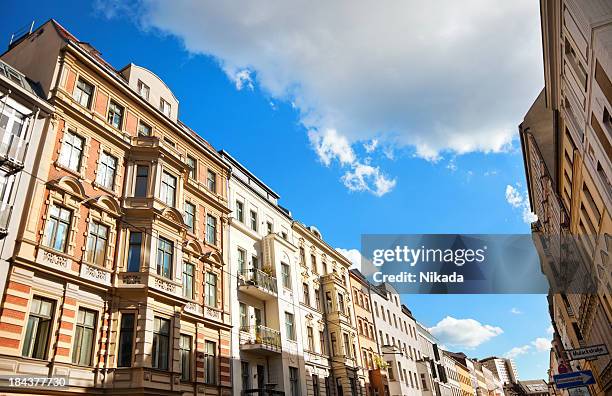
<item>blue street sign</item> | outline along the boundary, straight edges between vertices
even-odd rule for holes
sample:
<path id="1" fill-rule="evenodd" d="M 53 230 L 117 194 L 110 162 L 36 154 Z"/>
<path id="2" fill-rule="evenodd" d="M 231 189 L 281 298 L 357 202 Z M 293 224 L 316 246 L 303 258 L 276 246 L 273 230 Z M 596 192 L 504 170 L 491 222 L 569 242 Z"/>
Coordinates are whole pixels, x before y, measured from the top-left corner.
<path id="1" fill-rule="evenodd" d="M 557 388 L 561 389 L 565 388 L 569 388 L 580 387 L 586 385 L 594 384 L 595 382 L 592 371 L 588 370 L 580 371 L 556 375 L 553 376 L 554 381 Z"/>

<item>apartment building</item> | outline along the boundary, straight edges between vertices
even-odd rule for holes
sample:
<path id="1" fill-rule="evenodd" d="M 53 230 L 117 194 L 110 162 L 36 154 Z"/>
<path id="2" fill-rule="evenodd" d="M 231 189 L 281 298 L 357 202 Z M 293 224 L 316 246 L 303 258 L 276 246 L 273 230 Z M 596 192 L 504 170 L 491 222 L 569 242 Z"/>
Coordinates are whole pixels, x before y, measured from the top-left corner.
<path id="1" fill-rule="evenodd" d="M 52 19 L 16 41 L 1 58 L 39 83 L 43 94 L 55 108 L 54 121 L 47 123 L 45 144 L 39 152 L 38 171 L 17 237 L 1 308 L 0 361 L 1 373 L 41 376 L 67 376 L 70 385 L 67 393 L 198 394 L 231 394 L 230 351 L 231 326 L 228 281 L 223 254 L 224 230 L 228 209 L 225 185 L 229 168 L 209 144 L 177 119 L 179 102 L 156 74 L 133 63 L 117 71 L 90 44 L 80 41 Z"/>
<path id="2" fill-rule="evenodd" d="M 371 285 L 359 270 L 355 269 L 351 269 L 349 273 L 351 287 L 353 298 L 353 304 L 357 326 L 359 344 L 359 348 L 363 364 L 362 369 L 365 382 L 366 395 L 383 396 L 389 394 L 387 364 L 381 354 L 380 345 L 377 339 L 377 332 L 374 317 L 373 306 L 371 302 Z"/>
<path id="3" fill-rule="evenodd" d="M 612 175 L 612 59 L 612 4 L 606 1 L 542 0 L 541 5 L 545 87 L 519 127 L 532 209 L 539 219 L 532 227 L 535 242 L 541 257 L 543 271 L 552 282 L 553 289 L 549 301 L 551 317 L 560 342 L 555 349 L 559 361 L 570 365 L 575 369 L 579 366 L 593 371 L 597 384 L 590 388 L 593 394 L 610 392 L 612 388 L 612 367 L 610 355 L 600 357 L 592 361 L 566 361 L 565 350 L 602 343 L 612 348 L 612 274 L 608 260 L 611 229 L 612 188 L 610 182 Z M 577 280 L 587 279 L 594 287 L 586 292 L 559 287 L 558 281 L 569 273 Z"/>
<path id="4" fill-rule="evenodd" d="M 324 380 L 325 394 L 340 395 L 348 394 L 355 395 L 365 395 L 365 380 L 362 368 L 361 355 L 358 351 L 358 338 L 349 278 L 350 261 L 325 242 L 320 232 L 313 226 L 308 227 L 298 222 L 293 222 L 293 229 L 300 248 L 300 260 L 306 262 L 311 268 L 302 272 L 303 279 L 314 281 L 309 278 L 316 262 L 316 272 L 320 275 L 315 283 L 321 294 L 323 309 L 323 326 L 328 332 L 322 336 L 328 338 L 330 369 L 330 376 Z M 314 380 L 315 376 L 307 376 L 307 380 Z M 308 264 L 306 257 L 310 257 L 310 263 Z"/>
<path id="5" fill-rule="evenodd" d="M 501 381 L 503 385 L 516 383 L 518 380 L 518 373 L 513 359 L 503 358 L 492 356 L 480 360 L 479 362 L 485 367 L 489 370 Z"/>
<path id="6" fill-rule="evenodd" d="M 417 361 L 419 357 L 419 339 L 416 327 L 416 323 L 409 309 L 401 303 L 399 295 L 395 289 L 386 282 L 376 286 L 372 286 L 371 300 L 374 308 L 374 319 L 376 326 L 381 353 L 388 366 L 389 387 L 391 396 L 400 395 L 413 395 L 420 394 L 420 383 L 418 376 Z"/>
<path id="7" fill-rule="evenodd" d="M 303 324 L 308 320 L 302 311 L 303 297 L 311 293 L 299 288 L 302 278 L 298 260 L 298 249 L 292 226 L 293 221 L 290 212 L 278 205 L 279 196 L 228 153 L 221 150 L 220 155 L 230 165 L 229 190 L 229 202 L 232 209 L 227 237 L 227 252 L 231 274 L 237 274 L 231 278 L 232 321 L 234 329 L 232 341 L 234 395 L 272 393 L 292 395 L 306 395 L 304 354 L 314 353 L 314 329 L 304 331 Z M 323 350 L 319 349 L 320 354 L 326 353 L 323 344 Z M 308 298 L 310 304 L 314 304 L 314 299 Z"/>
<path id="8" fill-rule="evenodd" d="M 490 370 L 484 365 L 481 365 L 481 369 L 484 377 L 487 391 L 490 396 L 502 396 L 504 393 L 503 384 L 499 378 Z"/>
<path id="9" fill-rule="evenodd" d="M 451 386 L 448 382 L 447 376 L 442 363 L 442 351 L 438 346 L 438 342 L 425 326 L 416 321 L 416 326 L 419 339 L 419 347 L 417 351 L 417 367 L 420 383 L 421 381 L 421 391 L 422 395 L 440 396 L 452 396 L 452 391 Z"/>
<path id="10" fill-rule="evenodd" d="M 441 361 L 443 368 L 441 371 L 444 371 L 447 382 L 450 387 L 451 393 L 452 396 L 462 396 L 461 387 L 461 383 L 458 374 L 455 360 L 451 357 L 447 351 L 442 351 L 442 357 Z"/>
<path id="11" fill-rule="evenodd" d="M 9 260 L 12 255 L 22 219 L 28 213 L 24 210 L 29 194 L 29 189 L 37 175 L 38 154 L 44 144 L 49 123 L 54 109 L 45 99 L 37 83 L 31 80 L 19 71 L 0 60 L 0 290 L 4 290 L 9 268 Z"/>

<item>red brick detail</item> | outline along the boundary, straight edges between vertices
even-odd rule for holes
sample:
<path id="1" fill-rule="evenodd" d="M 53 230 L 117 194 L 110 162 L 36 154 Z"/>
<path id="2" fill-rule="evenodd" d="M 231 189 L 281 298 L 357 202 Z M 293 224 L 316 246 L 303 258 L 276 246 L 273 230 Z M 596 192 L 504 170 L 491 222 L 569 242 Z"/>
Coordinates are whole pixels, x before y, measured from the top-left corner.
<path id="1" fill-rule="evenodd" d="M 63 321 L 61 322 L 60 323 L 60 328 L 65 329 L 72 331 L 73 327 L 73 324 L 69 322 Z"/>
<path id="2" fill-rule="evenodd" d="M 95 105 L 94 108 L 97 113 L 104 117 L 106 117 L 106 112 L 108 100 L 108 95 L 100 91 L 98 91 L 96 95 Z"/>
<path id="3" fill-rule="evenodd" d="M 75 311 L 73 310 L 64 308 L 63 313 L 63 315 L 70 318 L 74 318 L 75 316 Z"/>
<path id="4" fill-rule="evenodd" d="M 125 127 L 126 132 L 133 136 L 136 136 L 137 132 L 137 118 L 133 113 L 128 111 L 127 113 Z"/>
<path id="5" fill-rule="evenodd" d="M 4 347 L 16 349 L 19 347 L 19 339 L 12 339 L 4 337 L 0 337 L 0 347 Z"/>
<path id="6" fill-rule="evenodd" d="M 20 297 L 7 294 L 5 298 L 5 302 L 17 305 L 23 306 L 27 306 L 28 300 L 28 299 Z"/>
<path id="7" fill-rule="evenodd" d="M 59 347 L 57 347 L 57 355 L 64 356 L 69 356 L 69 348 Z"/>
<path id="8" fill-rule="evenodd" d="M 25 312 L 15 310 L 8 308 L 4 308 L 1 315 L 0 319 L 4 317 L 8 317 L 16 319 L 23 320 L 25 319 Z"/>
<path id="9" fill-rule="evenodd" d="M 17 325 L 9 323 L 1 323 L 0 321 L 0 330 L 1 330 L 14 333 L 19 334 L 21 333 L 22 327 L 21 325 Z"/>
<path id="10" fill-rule="evenodd" d="M 8 289 L 25 293 L 29 293 L 31 289 L 29 285 L 24 284 L 13 281 L 10 281 L 8 285 Z"/>
<path id="11" fill-rule="evenodd" d="M 70 335 L 62 334 L 60 333 L 58 337 L 58 341 L 62 342 L 71 343 L 71 337 Z"/>
<path id="12" fill-rule="evenodd" d="M 76 73 L 72 70 L 68 68 L 66 76 L 66 86 L 65 84 L 66 91 L 72 94 L 75 86 L 76 77 Z"/>
<path id="13" fill-rule="evenodd" d="M 64 305 L 70 305 L 75 306 L 77 302 L 77 300 L 75 298 L 71 297 L 65 297 L 64 301 Z"/>

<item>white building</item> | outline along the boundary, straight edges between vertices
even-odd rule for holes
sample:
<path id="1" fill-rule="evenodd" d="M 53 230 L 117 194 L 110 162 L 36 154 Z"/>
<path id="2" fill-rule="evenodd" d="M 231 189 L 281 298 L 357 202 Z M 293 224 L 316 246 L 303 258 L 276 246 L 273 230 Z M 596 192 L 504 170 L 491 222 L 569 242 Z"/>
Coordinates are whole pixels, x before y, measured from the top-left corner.
<path id="1" fill-rule="evenodd" d="M 452 396 L 460 396 L 462 395 L 460 382 L 457 373 L 455 360 L 445 351 L 443 351 L 442 356 L 442 363 L 444 370 L 445 377 L 446 381 L 450 387 Z"/>
<path id="2" fill-rule="evenodd" d="M 425 396 L 452 396 L 451 386 L 444 379 L 444 368 L 442 364 L 442 350 L 439 349 L 437 340 L 424 326 L 417 322 L 416 325 L 419 338 L 419 349 L 418 353 L 417 366 L 421 388 L 421 393 Z"/>
<path id="3" fill-rule="evenodd" d="M 514 361 L 511 359 L 495 357 L 489 357 L 484 359 L 480 360 L 481 363 L 495 374 L 501 381 L 504 385 L 509 384 L 515 384 L 518 380 L 518 375 Z"/>
<path id="4" fill-rule="evenodd" d="M 401 304 L 399 293 L 388 284 L 384 283 L 378 286 L 373 286 L 371 298 L 374 308 L 374 320 L 377 331 L 377 336 L 383 357 L 389 366 L 388 368 L 390 396 L 420 395 L 421 384 L 418 375 L 417 362 L 419 354 L 419 339 L 415 320 L 407 307 Z"/>
<path id="5" fill-rule="evenodd" d="M 0 60 L 0 253 L 0 290 L 4 290 L 8 272 L 8 260 L 13 254 L 18 228 L 28 213 L 24 213 L 24 205 L 29 200 L 31 185 L 37 175 L 40 147 L 44 146 L 47 130 L 52 130 L 48 126 L 50 119 L 49 115 L 53 113 L 53 107 L 43 99 L 43 94 L 38 92 L 38 85 L 30 80 L 22 73 Z"/>
<path id="6" fill-rule="evenodd" d="M 225 251 L 231 270 L 233 284 L 231 288 L 233 331 L 232 335 L 233 373 L 233 387 L 235 395 L 254 394 L 264 390 L 282 392 L 286 395 L 306 395 L 303 332 L 303 314 L 300 303 L 298 283 L 300 279 L 297 249 L 292 231 L 292 219 L 290 213 L 276 203 L 280 197 L 226 152 L 220 151 L 221 155 L 232 169 L 228 183 L 228 200 L 232 213 L 229 220 L 229 229 Z"/>

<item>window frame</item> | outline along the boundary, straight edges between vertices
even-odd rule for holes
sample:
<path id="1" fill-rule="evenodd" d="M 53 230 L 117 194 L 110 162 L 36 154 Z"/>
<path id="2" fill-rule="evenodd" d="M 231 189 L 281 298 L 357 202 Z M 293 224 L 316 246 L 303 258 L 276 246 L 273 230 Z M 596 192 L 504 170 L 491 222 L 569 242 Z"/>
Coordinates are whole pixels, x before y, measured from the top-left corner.
<path id="1" fill-rule="evenodd" d="M 94 85 L 82 77 L 79 77 L 74 87 L 72 96 L 75 101 L 81 106 L 87 109 L 91 109 L 95 87 Z M 82 103 L 83 95 L 84 94 L 88 95 L 87 102 L 84 104 Z M 85 90 L 78 84 L 82 83 L 86 88 L 90 88 L 91 91 L 89 93 Z"/>
<path id="2" fill-rule="evenodd" d="M 161 276 L 167 279 L 173 279 L 173 275 L 174 247 L 174 242 L 166 237 L 158 236 L 156 264 L 156 271 L 157 275 Z M 166 263 L 168 263 L 168 267 L 166 268 Z"/>
<path id="3" fill-rule="evenodd" d="M 21 351 L 21 356 L 34 359 L 47 359 L 49 346 L 53 332 L 56 301 L 38 295 L 34 295 L 32 301 L 24 328 L 25 332 L 23 336 L 23 343 Z M 49 304 L 49 314 L 40 313 L 43 307 L 43 303 Z M 37 312 L 34 312 L 34 300 L 39 300 Z M 44 333 L 40 334 L 41 323 L 45 324 Z M 37 320 L 31 321 L 32 317 Z M 33 328 L 30 328 L 32 322 Z M 43 345 L 39 345 L 42 341 Z M 27 336 L 30 332 L 30 337 Z"/>
<path id="4" fill-rule="evenodd" d="M 218 304 L 218 275 L 210 270 L 205 273 L 205 287 L 204 304 L 208 307 L 217 308 Z M 214 279 L 214 283 L 209 282 L 212 279 Z M 212 298 L 214 300 L 212 304 L 210 303 Z"/>
<path id="5" fill-rule="evenodd" d="M 51 203 L 49 207 L 42 241 L 42 245 L 58 252 L 66 253 L 69 242 L 74 211 L 56 203 Z M 61 248 L 56 248 L 58 240 L 58 232 L 60 224 L 65 226 L 65 232 L 61 240 Z M 51 211 L 55 208 L 57 208 L 59 214 L 55 215 Z M 62 215 L 65 211 L 68 216 L 67 220 L 62 218 Z M 50 226 L 52 227 L 50 231 Z"/>
<path id="6" fill-rule="evenodd" d="M 192 377 L 192 365 L 193 337 L 188 334 L 180 334 L 179 339 L 179 361 L 181 376 L 181 381 L 191 381 Z"/>
<path id="7" fill-rule="evenodd" d="M 75 323 L 75 329 L 72 356 L 72 363 L 81 366 L 93 366 L 96 349 L 97 333 L 97 324 L 98 312 L 92 309 L 84 307 L 79 307 L 77 311 L 77 319 Z M 90 344 L 91 345 L 83 344 L 83 337 L 87 330 L 91 333 Z M 88 361 L 83 361 L 83 357 L 82 353 L 88 351 L 89 355 Z M 91 314 L 93 318 L 92 324 L 88 324 L 87 321 L 88 314 Z M 81 312 L 83 312 L 83 322 L 81 323 Z M 79 328 L 82 331 L 79 333 Z"/>
<path id="8" fill-rule="evenodd" d="M 175 207 L 176 203 L 178 184 L 178 178 L 174 175 L 166 170 L 162 170 L 160 185 L 160 200 L 170 207 Z"/>
<path id="9" fill-rule="evenodd" d="M 96 219 L 91 219 L 88 226 L 85 255 L 85 261 L 88 263 L 97 265 L 101 267 L 105 267 L 108 252 L 111 230 L 110 226 Z M 98 245 L 101 240 L 103 242 L 102 249 L 98 249 Z M 105 230 L 104 234 L 100 234 L 100 230 Z M 101 253 L 101 258 L 97 255 Z M 93 240 L 93 246 L 91 245 Z"/>
<path id="10" fill-rule="evenodd" d="M 67 129 L 62 138 L 62 142 L 57 162 L 61 166 L 76 173 L 80 173 L 82 166 L 84 153 L 86 146 L 86 139 L 71 129 Z M 75 161 L 75 154 L 79 153 L 75 164 L 72 162 Z M 80 146 L 76 145 L 75 142 L 80 142 Z"/>
<path id="11" fill-rule="evenodd" d="M 123 123 L 125 116 L 125 106 L 120 105 L 116 100 L 110 99 L 107 112 L 107 121 L 110 125 L 119 130 L 122 130 Z"/>
<path id="12" fill-rule="evenodd" d="M 98 168 L 96 172 L 96 179 L 95 183 L 99 186 L 109 190 L 114 191 L 117 172 L 118 164 L 119 162 L 117 157 L 111 154 L 107 151 L 102 151 L 98 163 Z M 108 163 L 109 159 L 111 163 Z M 110 171 L 110 177 L 108 176 Z"/>
<path id="13" fill-rule="evenodd" d="M 154 317 L 153 338 L 151 356 L 151 364 L 152 368 L 165 371 L 169 371 L 170 347 L 170 340 L 172 324 L 170 319 L 157 316 Z M 167 332 L 162 332 L 163 328 L 163 324 L 167 324 Z M 161 349 L 164 347 L 161 343 L 165 338 L 165 351 Z"/>
<path id="14" fill-rule="evenodd" d="M 184 262 L 183 265 L 182 277 L 183 289 L 183 297 L 189 298 L 189 299 L 193 300 L 195 296 L 195 282 L 196 266 L 193 264 L 188 262 Z M 187 289 L 186 286 L 189 284 L 190 286 L 190 293 L 186 293 Z M 187 271 L 188 268 L 191 268 L 191 271 Z"/>
<path id="15" fill-rule="evenodd" d="M 132 367 L 134 358 L 134 346 L 136 322 L 136 314 L 133 312 L 122 312 L 119 327 L 119 334 L 117 360 L 117 367 Z M 125 356 L 124 354 L 125 350 L 124 348 L 129 348 L 129 364 L 125 364 L 124 360 Z M 132 319 L 131 327 L 126 325 L 124 327 L 124 319 L 129 317 L 133 318 Z M 127 342 L 124 336 L 125 334 L 129 335 Z"/>
<path id="16" fill-rule="evenodd" d="M 142 253 L 143 233 L 139 231 L 135 231 L 129 230 L 128 245 L 127 264 L 126 268 L 127 272 L 140 272 L 141 265 L 142 261 Z M 136 249 L 137 246 L 137 263 L 138 267 L 137 271 L 132 271 L 131 264 L 133 261 L 133 257 L 135 257 L 133 254 Z M 137 235 L 139 235 L 139 242 L 133 241 L 133 238 Z"/>
<path id="17" fill-rule="evenodd" d="M 217 242 L 217 218 L 211 214 L 209 213 L 206 217 L 206 243 L 216 246 Z"/>

